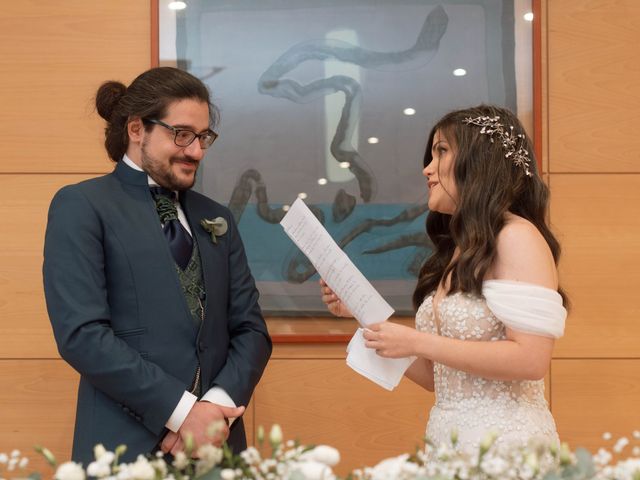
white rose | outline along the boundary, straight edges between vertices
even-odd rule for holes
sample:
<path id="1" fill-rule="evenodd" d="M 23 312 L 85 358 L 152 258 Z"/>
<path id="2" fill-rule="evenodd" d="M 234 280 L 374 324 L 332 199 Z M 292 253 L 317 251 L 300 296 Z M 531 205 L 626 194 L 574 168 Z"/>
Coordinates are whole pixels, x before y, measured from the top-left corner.
<path id="1" fill-rule="evenodd" d="M 84 471 L 81 465 L 77 463 L 73 462 L 65 462 L 58 467 L 54 476 L 55 480 L 85 480 L 86 476 Z"/>
<path id="2" fill-rule="evenodd" d="M 234 480 L 235 478 L 235 473 L 233 469 L 225 468 L 227 469 L 223 469 L 220 473 L 220 476 L 222 480 Z"/>
<path id="3" fill-rule="evenodd" d="M 371 480 L 387 480 L 399 477 L 402 470 L 403 466 L 409 458 L 409 454 L 404 454 L 397 457 L 386 459 L 382 461 L 372 468 L 371 475 Z"/>
<path id="4" fill-rule="evenodd" d="M 307 461 L 303 461 L 293 465 L 292 468 L 290 478 L 297 478 L 296 474 L 301 475 L 306 480 L 329 480 L 335 478 L 331 469 L 326 465 L 319 462 L 309 460 Z"/>
<path id="5" fill-rule="evenodd" d="M 326 445 L 319 445 L 312 449 L 313 450 L 308 451 L 301 455 L 301 459 L 310 460 L 322 463 L 331 467 L 337 465 L 340 461 L 340 455 L 337 449 Z"/>

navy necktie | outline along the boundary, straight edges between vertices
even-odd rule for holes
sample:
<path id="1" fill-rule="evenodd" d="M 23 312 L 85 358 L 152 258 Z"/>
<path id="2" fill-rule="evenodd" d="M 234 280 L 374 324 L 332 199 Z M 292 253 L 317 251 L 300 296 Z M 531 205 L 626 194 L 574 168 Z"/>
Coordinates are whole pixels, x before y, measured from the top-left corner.
<path id="1" fill-rule="evenodd" d="M 183 270 L 186 268 L 192 255 L 193 247 L 193 239 L 178 219 L 175 192 L 169 190 L 162 187 L 155 187 L 149 187 L 156 203 L 156 208 L 161 222 L 163 226 L 163 231 L 173 257 L 177 265 Z"/>

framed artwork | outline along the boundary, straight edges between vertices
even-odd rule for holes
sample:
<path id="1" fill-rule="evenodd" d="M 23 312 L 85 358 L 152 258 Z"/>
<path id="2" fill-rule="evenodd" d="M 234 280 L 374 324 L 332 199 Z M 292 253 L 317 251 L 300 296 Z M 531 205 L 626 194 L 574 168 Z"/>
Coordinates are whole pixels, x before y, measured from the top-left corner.
<path id="1" fill-rule="evenodd" d="M 302 197 L 333 237 L 400 315 L 412 315 L 411 297 L 419 268 L 431 250 L 424 228 L 428 190 L 421 172 L 428 132 L 437 119 L 450 110 L 482 103 L 502 104 L 516 112 L 533 135 L 533 46 L 532 0 L 189 0 L 185 2 L 154 0 L 153 7 L 158 26 L 155 65 L 177 66 L 202 79 L 210 88 L 215 105 L 220 109 L 219 138 L 200 167 L 196 189 L 228 206 L 238 223 L 252 271 L 261 294 L 261 304 L 266 314 L 298 317 L 324 315 L 315 270 L 284 233 L 278 223 L 296 197 Z"/>

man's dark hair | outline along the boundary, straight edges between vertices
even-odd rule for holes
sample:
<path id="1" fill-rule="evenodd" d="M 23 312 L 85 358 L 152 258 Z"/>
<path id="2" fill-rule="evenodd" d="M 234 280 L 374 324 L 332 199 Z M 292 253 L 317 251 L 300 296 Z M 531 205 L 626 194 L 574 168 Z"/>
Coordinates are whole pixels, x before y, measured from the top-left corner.
<path id="1" fill-rule="evenodd" d="M 148 70 L 137 77 L 128 88 L 119 81 L 107 81 L 100 86 L 96 95 L 96 108 L 101 117 L 105 119 L 107 123 L 105 130 L 105 147 L 110 158 L 115 162 L 120 161 L 126 152 L 129 141 L 127 126 L 130 119 L 135 117 L 160 119 L 166 116 L 169 104 L 177 100 L 192 99 L 208 104 L 211 127 L 215 126 L 218 120 L 218 111 L 211 102 L 209 90 L 201 80 L 182 70 L 171 67 L 159 67 Z M 145 130 L 153 129 L 154 125 L 145 123 Z"/>

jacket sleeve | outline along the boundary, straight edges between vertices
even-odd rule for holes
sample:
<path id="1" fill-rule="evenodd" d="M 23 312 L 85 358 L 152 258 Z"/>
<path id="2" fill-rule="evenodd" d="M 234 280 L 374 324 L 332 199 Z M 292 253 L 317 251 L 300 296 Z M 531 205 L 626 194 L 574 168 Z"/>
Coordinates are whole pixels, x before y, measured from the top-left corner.
<path id="1" fill-rule="evenodd" d="M 272 351 L 272 344 L 258 302 L 259 294 L 249 268 L 243 245 L 233 218 L 229 216 L 227 220 L 229 227 L 229 280 L 228 311 L 229 349 L 226 362 L 214 380 L 214 384 L 223 388 L 237 405 L 247 405 L 254 390 L 265 368 Z"/>
<path id="2" fill-rule="evenodd" d="M 109 233 L 98 214 L 77 185 L 64 188 L 56 194 L 50 206 L 45 240 L 43 274 L 47 308 L 60 355 L 96 388 L 117 402 L 154 434 L 159 435 L 185 390 L 182 382 L 164 371 L 157 365 L 143 358 L 140 353 L 114 334 L 111 324 L 105 273 L 104 237 Z"/>

